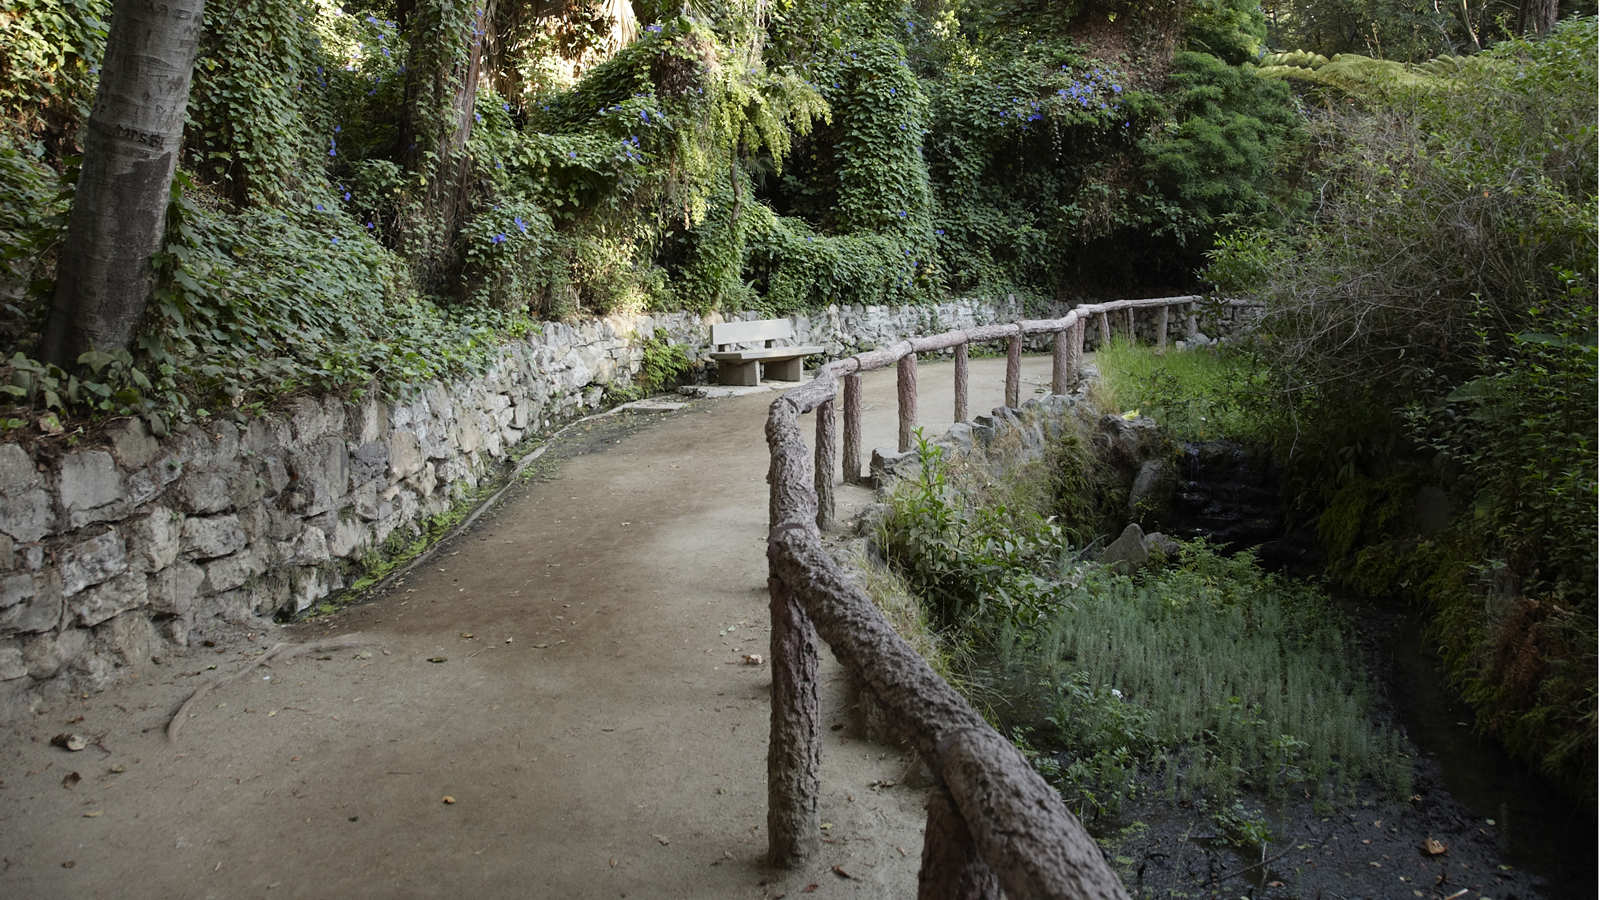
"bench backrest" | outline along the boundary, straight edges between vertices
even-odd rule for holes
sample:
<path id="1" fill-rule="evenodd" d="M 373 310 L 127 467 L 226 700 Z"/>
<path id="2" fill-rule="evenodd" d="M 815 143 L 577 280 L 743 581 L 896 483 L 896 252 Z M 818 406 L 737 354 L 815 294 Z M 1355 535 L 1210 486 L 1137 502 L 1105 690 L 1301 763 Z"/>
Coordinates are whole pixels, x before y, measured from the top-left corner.
<path id="1" fill-rule="evenodd" d="M 766 342 L 791 338 L 793 334 L 793 322 L 787 318 L 774 320 L 738 321 L 711 325 L 711 344 L 719 346 L 761 341 Z"/>

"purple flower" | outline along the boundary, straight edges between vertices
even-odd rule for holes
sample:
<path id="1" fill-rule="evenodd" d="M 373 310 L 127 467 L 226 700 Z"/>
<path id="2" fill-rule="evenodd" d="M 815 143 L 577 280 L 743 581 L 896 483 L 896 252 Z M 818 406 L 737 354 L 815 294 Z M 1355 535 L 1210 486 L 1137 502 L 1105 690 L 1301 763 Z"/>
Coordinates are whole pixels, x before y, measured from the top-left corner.
<path id="1" fill-rule="evenodd" d="M 518 216 L 514 218 L 515 224 L 522 233 L 526 234 L 527 230 L 525 222 Z"/>

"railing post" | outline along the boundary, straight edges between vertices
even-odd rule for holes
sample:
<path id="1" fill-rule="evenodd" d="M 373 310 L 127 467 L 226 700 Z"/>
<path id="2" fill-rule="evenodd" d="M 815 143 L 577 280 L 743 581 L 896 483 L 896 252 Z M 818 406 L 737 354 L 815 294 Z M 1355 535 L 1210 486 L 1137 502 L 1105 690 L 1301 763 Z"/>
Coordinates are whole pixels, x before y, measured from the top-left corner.
<path id="1" fill-rule="evenodd" d="M 1084 348 L 1084 340 L 1087 323 L 1087 318 L 1079 317 L 1073 326 L 1070 344 L 1070 362 L 1069 366 L 1074 380 L 1076 379 L 1078 370 L 1081 368 Z"/>
<path id="2" fill-rule="evenodd" d="M 861 435 L 862 403 L 862 382 L 860 373 L 854 373 L 844 377 L 843 471 L 845 483 L 858 484 L 862 482 Z"/>
<path id="3" fill-rule="evenodd" d="M 967 343 L 961 343 L 955 348 L 954 391 L 954 422 L 965 422 L 968 418 L 969 364 L 969 352 Z"/>
<path id="4" fill-rule="evenodd" d="M 816 407 L 816 432 L 814 462 L 814 484 L 818 502 L 816 523 L 819 530 L 826 530 L 832 527 L 835 513 L 834 470 L 837 460 L 837 444 L 835 420 L 835 401 L 831 399 Z"/>
<path id="5" fill-rule="evenodd" d="M 1125 316 L 1126 332 L 1129 345 L 1132 346 L 1136 344 L 1135 313 L 1133 308 L 1131 307 L 1125 309 Z"/>
<path id="6" fill-rule="evenodd" d="M 930 792 L 926 806 L 928 811 L 921 867 L 918 878 L 918 900 L 999 900 L 1001 893 L 997 878 L 981 857 L 969 830 L 948 791 L 941 786 Z"/>
<path id="7" fill-rule="evenodd" d="M 778 867 L 792 867 L 815 855 L 820 848 L 820 721 L 817 690 L 818 662 L 815 631 L 802 607 L 778 577 L 769 577 L 771 634 L 769 650 L 772 676 L 771 721 L 768 754 L 768 798 L 769 864 Z"/>
<path id="8" fill-rule="evenodd" d="M 1111 330 L 1108 313 L 1103 311 L 1096 314 L 1097 318 L 1098 332 L 1099 342 L 1097 346 L 1097 350 L 1104 349 L 1109 346 L 1111 339 Z"/>
<path id="9" fill-rule="evenodd" d="M 1167 332 L 1169 320 L 1169 306 L 1161 306 L 1158 311 L 1157 324 L 1157 348 L 1164 350 L 1167 345 Z"/>
<path id="10" fill-rule="evenodd" d="M 1070 360 L 1070 338 L 1075 332 L 1074 328 L 1053 333 L 1052 380 L 1052 394 L 1063 395 L 1068 392 L 1072 366 Z"/>
<path id="11" fill-rule="evenodd" d="M 1005 406 L 1013 408 L 1017 408 L 1020 404 L 1020 374 L 1022 343 L 1022 335 L 1019 328 L 1018 333 L 1011 335 L 1008 341 L 1006 374 L 1005 379 Z"/>
<path id="12" fill-rule="evenodd" d="M 903 453 L 912 448 L 917 418 L 917 358 L 915 353 L 909 353 L 897 362 L 898 415 L 899 420 L 898 450 Z"/>
<path id="13" fill-rule="evenodd" d="M 1198 327 L 1196 306 L 1195 302 L 1191 301 L 1186 306 L 1186 315 L 1185 330 L 1186 340 L 1192 340 L 1198 332 Z"/>

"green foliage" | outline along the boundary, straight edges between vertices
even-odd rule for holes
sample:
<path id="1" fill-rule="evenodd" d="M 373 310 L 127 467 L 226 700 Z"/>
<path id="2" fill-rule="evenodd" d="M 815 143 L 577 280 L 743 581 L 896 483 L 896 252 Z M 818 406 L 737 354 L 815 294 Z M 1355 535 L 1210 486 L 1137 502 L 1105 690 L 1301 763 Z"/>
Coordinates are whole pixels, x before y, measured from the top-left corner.
<path id="1" fill-rule="evenodd" d="M 1254 358 L 1234 347 L 1208 347 L 1161 353 L 1147 347 L 1131 346 L 1117 339 L 1110 346 L 1097 349 L 1094 363 L 1102 377 L 1094 389 L 1107 413 L 1133 409 L 1160 422 L 1180 440 L 1232 440 L 1250 443 L 1269 439 L 1272 433 L 1259 413 L 1257 398 L 1262 379 Z"/>
<path id="2" fill-rule="evenodd" d="M 683 345 L 674 343 L 664 329 L 658 329 L 642 346 L 642 357 L 640 369 L 635 381 L 642 393 L 648 394 L 673 386 L 692 366 Z"/>
<path id="3" fill-rule="evenodd" d="M 1249 555 L 1227 557 L 1199 544 L 1186 545 L 1176 567 L 1136 579 L 1092 570 L 1070 597 L 1074 604 L 1033 628 L 1004 635 L 1000 665 L 1009 684 L 1036 684 L 1043 722 L 1033 738 L 1074 761 L 1059 767 L 1058 780 L 1070 802 L 1089 813 L 1114 812 L 1140 772 L 1173 797 L 1226 810 L 1242 790 L 1281 795 L 1293 790 L 1347 803 L 1373 787 L 1397 800 L 1409 793 L 1410 766 L 1399 734 L 1374 722 L 1366 677 L 1344 635 L 1345 624 L 1315 587 L 1263 574 Z M 1238 839 L 1250 841 L 1249 829 L 1239 828 Z"/>
<path id="4" fill-rule="evenodd" d="M 1207 233 L 1228 216 L 1269 222 L 1274 200 L 1262 187 L 1279 163 L 1280 150 L 1295 136 L 1300 123 L 1282 83 L 1258 78 L 1211 55 L 1185 51 L 1176 55 L 1171 77 L 1175 122 L 1147 140 L 1148 171 L 1172 202 L 1173 232 L 1182 241 Z"/>
<path id="5" fill-rule="evenodd" d="M 38 141 L 41 152 L 47 148 L 56 159 L 73 154 L 72 137 L 78 126 L 87 120 L 97 80 L 99 60 L 104 49 L 110 0 L 9 0 L 0 13 L 0 30 L 7 36 L 0 44 L 0 129 L 28 142 Z"/>
<path id="6" fill-rule="evenodd" d="M 973 502 L 949 481 L 941 449 L 918 436 L 919 468 L 916 477 L 899 479 L 889 501 L 891 512 L 880 524 L 877 538 L 888 559 L 928 609 L 931 621 L 940 629 L 1006 622 L 1033 624 L 1061 605 L 1070 586 L 1070 573 L 1062 575 L 1060 560 L 1067 546 L 1063 528 L 1025 503 L 1018 507 Z"/>
<path id="7" fill-rule="evenodd" d="M 1594 316 L 1597 232 L 1596 21 L 1566 21 L 1547 40 L 1504 42 L 1470 65 L 1439 69 L 1368 92 L 1369 106 L 1339 106 L 1319 127 L 1321 202 L 1315 218 L 1291 233 L 1238 235 L 1218 249 L 1212 272 L 1224 289 L 1251 291 L 1269 303 L 1256 348 L 1267 366 L 1268 419 L 1283 424 L 1276 440 L 1308 505 L 1329 504 L 1320 522 L 1335 577 L 1368 591 L 1409 593 L 1431 603 L 1453 680 L 1477 706 L 1479 725 L 1502 735 L 1510 748 L 1593 795 L 1596 644 Z M 1451 492 L 1460 511 L 1442 536 L 1419 537 L 1405 511 L 1417 489 L 1432 483 Z"/>

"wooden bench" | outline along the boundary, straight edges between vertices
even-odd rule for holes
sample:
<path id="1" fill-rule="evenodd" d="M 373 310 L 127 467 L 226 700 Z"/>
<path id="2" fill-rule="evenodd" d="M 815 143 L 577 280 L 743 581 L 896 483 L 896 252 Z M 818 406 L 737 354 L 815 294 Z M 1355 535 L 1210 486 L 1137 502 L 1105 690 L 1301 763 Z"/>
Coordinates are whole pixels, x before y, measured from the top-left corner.
<path id="1" fill-rule="evenodd" d="M 773 380 L 797 382 L 802 379 L 802 361 L 804 357 L 822 352 L 824 348 L 812 346 L 775 346 L 775 342 L 793 338 L 793 325 L 789 319 L 740 321 L 711 325 L 711 341 L 716 350 L 708 356 L 718 362 L 719 383 L 725 385 L 756 386 L 764 377 Z M 756 349 L 736 349 L 736 345 L 763 341 L 763 347 Z"/>

